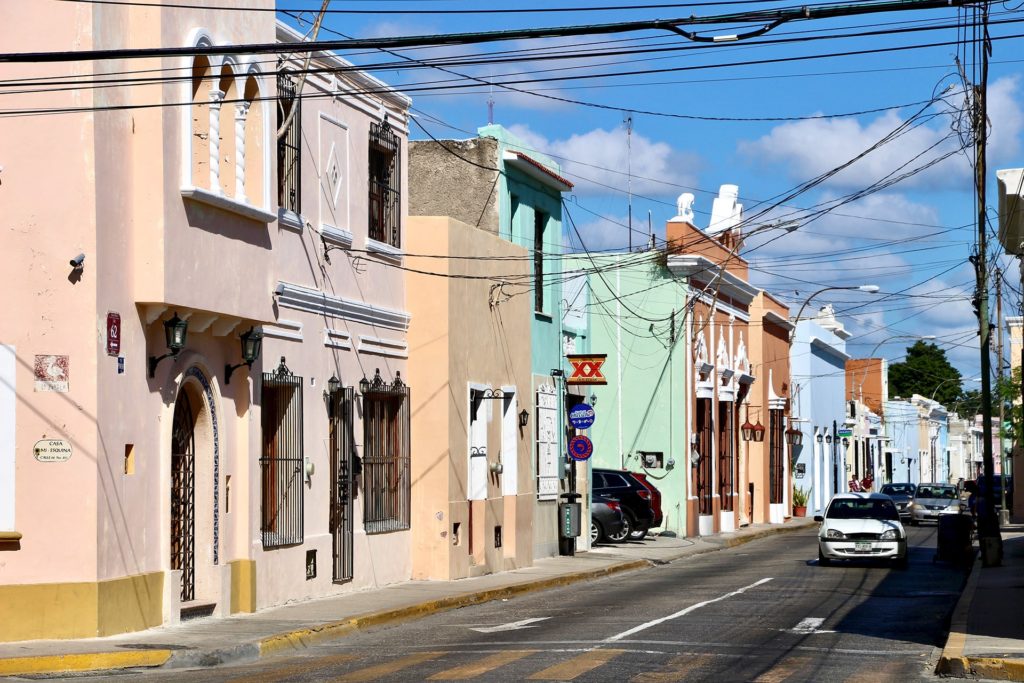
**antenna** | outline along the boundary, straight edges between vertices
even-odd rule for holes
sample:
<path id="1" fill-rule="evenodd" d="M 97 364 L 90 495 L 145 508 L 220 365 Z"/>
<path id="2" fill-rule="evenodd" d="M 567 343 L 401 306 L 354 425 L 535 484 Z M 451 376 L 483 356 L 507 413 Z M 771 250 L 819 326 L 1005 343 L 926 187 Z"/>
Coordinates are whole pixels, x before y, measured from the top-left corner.
<path id="1" fill-rule="evenodd" d="M 627 137 L 627 182 L 628 204 L 628 228 L 629 250 L 632 253 L 632 203 L 631 180 L 631 138 L 633 126 L 633 122 L 631 113 L 627 112 L 624 117 L 624 123 L 626 127 Z"/>
<path id="2" fill-rule="evenodd" d="M 488 125 L 492 125 L 494 121 L 494 108 L 493 87 L 492 83 L 490 90 L 487 102 L 488 110 Z"/>
<path id="3" fill-rule="evenodd" d="M 652 214 L 651 210 L 648 210 L 648 250 L 653 251 L 655 247 L 655 240 L 653 234 L 652 218 Z"/>

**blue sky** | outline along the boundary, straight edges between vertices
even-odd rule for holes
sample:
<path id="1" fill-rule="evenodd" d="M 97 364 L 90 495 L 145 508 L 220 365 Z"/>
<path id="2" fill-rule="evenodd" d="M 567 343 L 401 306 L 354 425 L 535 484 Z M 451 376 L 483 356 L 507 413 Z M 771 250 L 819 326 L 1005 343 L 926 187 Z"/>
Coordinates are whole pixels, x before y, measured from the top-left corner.
<path id="1" fill-rule="evenodd" d="M 697 224 L 706 227 L 713 198 L 722 184 L 737 184 L 748 217 L 760 223 L 786 217 L 804 221 L 800 230 L 762 245 L 769 235 L 751 237 L 747 245 L 753 280 L 797 308 L 814 290 L 833 285 L 878 284 L 880 294 L 832 290 L 814 299 L 813 305 L 831 303 L 853 336 L 849 349 L 864 356 L 879 342 L 894 335 L 933 335 L 965 377 L 977 377 L 978 351 L 970 299 L 974 276 L 967 259 L 976 236 L 971 160 L 955 150 L 961 145 L 963 90 L 956 57 L 970 77 L 974 61 L 970 47 L 958 46 L 958 11 L 946 8 L 784 24 L 756 40 L 707 45 L 665 32 L 550 39 L 400 51 L 405 58 L 459 58 L 516 49 L 515 62 L 449 66 L 449 70 L 490 82 L 529 81 L 512 84 L 517 91 L 483 85 L 449 90 L 424 89 L 423 83 L 447 79 L 458 86 L 474 83 L 435 69 L 396 68 L 400 58 L 365 52 L 345 56 L 357 64 L 390 63 L 372 73 L 412 96 L 418 120 L 434 137 L 466 138 L 487 122 L 489 96 L 494 99 L 494 120 L 518 133 L 533 147 L 558 159 L 577 189 L 568 206 L 587 248 L 597 250 L 627 247 L 628 185 L 632 186 L 633 246 L 643 243 L 649 214 L 659 237 L 680 193 L 694 192 Z M 658 19 L 791 7 L 783 2 L 707 4 L 597 12 L 581 9 L 641 2 L 579 2 L 494 4 L 448 1 L 385 0 L 378 2 L 331 2 L 331 10 L 373 10 L 373 14 L 332 14 L 326 18 L 320 38 L 397 36 Z M 989 77 L 990 179 L 996 168 L 1024 165 L 1024 40 L 1009 38 L 1024 32 L 1024 12 L 993 3 L 993 51 Z M 1005 259 L 1004 314 L 1020 314 L 1019 276 L 1015 262 Z M 576 8 L 573 12 L 443 15 L 439 9 Z M 802 184 L 863 154 L 888 137 L 892 138 L 852 164 L 775 207 Z M 908 340 L 885 343 L 877 354 L 898 361 Z M 736 33 L 753 25 L 701 27 L 704 36 Z M 302 0 L 278 5 L 314 10 L 320 2 Z M 629 154 L 624 118 L 633 117 Z M 995 182 L 989 183 L 989 207 L 996 207 Z M 919 166 L 925 170 L 891 182 Z M 558 60 L 536 58 L 545 55 L 568 56 Z M 412 138 L 426 137 L 414 126 Z M 834 207 L 822 216 L 815 209 Z"/>

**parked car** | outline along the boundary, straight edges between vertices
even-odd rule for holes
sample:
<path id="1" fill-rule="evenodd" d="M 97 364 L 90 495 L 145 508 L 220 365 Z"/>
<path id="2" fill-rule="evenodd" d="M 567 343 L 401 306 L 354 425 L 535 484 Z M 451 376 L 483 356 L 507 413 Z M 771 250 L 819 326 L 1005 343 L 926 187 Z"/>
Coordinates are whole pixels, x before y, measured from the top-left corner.
<path id="1" fill-rule="evenodd" d="M 993 494 L 992 498 L 994 507 L 998 512 L 1002 507 L 1002 492 L 1004 485 L 1004 475 L 998 474 L 994 474 L 992 478 L 993 484 Z M 1008 508 L 1012 508 L 1013 482 L 1012 475 L 1005 475 L 1006 500 Z M 977 482 L 979 495 L 984 495 L 984 475 L 978 477 Z"/>
<path id="2" fill-rule="evenodd" d="M 660 492 L 651 482 L 649 478 L 645 473 L 639 472 L 630 472 L 632 476 L 639 480 L 651 493 L 651 506 L 654 514 L 654 518 L 650 526 L 654 528 L 660 527 L 663 522 L 662 503 L 662 496 Z M 635 540 L 639 540 L 633 536 L 639 532 L 635 530 L 630 536 Z"/>
<path id="3" fill-rule="evenodd" d="M 957 487 L 953 485 L 940 483 L 922 483 L 917 486 L 915 498 L 911 505 L 911 525 L 915 526 L 924 521 L 932 521 L 937 522 L 940 515 L 949 514 L 958 514 L 967 509 L 966 504 L 961 501 Z"/>
<path id="4" fill-rule="evenodd" d="M 892 560 L 901 568 L 906 566 L 908 557 L 906 532 L 900 521 L 900 517 L 894 502 L 889 496 L 878 493 L 844 493 L 835 495 L 829 503 L 824 515 L 815 516 L 815 520 L 821 523 L 818 536 L 819 544 L 818 558 L 820 566 L 828 566 L 833 560 L 850 559 L 877 559 Z"/>
<path id="5" fill-rule="evenodd" d="M 623 531 L 619 534 L 608 536 L 609 540 L 620 542 L 630 538 L 637 540 L 644 538 L 648 530 L 652 526 L 655 516 L 651 503 L 652 495 L 649 489 L 627 470 L 604 469 L 594 468 L 592 472 L 592 494 L 618 499 L 623 509 L 624 517 Z"/>
<path id="6" fill-rule="evenodd" d="M 598 495 L 594 495 L 591 504 L 591 522 L 590 533 L 592 546 L 598 543 L 607 541 L 610 536 L 614 535 L 619 536 L 622 532 L 624 515 L 619 501 L 613 498 Z"/>
<path id="7" fill-rule="evenodd" d="M 912 483 L 889 483 L 882 486 L 879 492 L 891 497 L 896 505 L 897 509 L 902 520 L 911 518 L 911 510 L 910 506 L 915 495 L 916 489 L 916 485 Z"/>

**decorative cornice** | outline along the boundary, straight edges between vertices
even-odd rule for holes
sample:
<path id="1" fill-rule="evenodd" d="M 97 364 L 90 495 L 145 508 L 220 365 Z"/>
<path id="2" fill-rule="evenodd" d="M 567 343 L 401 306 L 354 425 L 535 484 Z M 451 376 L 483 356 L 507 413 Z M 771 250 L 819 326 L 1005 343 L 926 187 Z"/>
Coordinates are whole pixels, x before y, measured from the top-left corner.
<path id="1" fill-rule="evenodd" d="M 670 255 L 667 260 L 668 269 L 674 274 L 689 277 L 699 274 L 718 279 L 717 287 L 720 292 L 739 301 L 745 305 L 749 305 L 761 290 L 741 278 L 731 273 L 713 261 L 703 256 L 690 254 Z"/>
<path id="2" fill-rule="evenodd" d="M 828 354 L 836 357 L 844 361 L 849 360 L 851 356 L 833 346 L 826 341 L 813 335 L 809 340 L 809 344 L 819 349 Z"/>
<path id="3" fill-rule="evenodd" d="M 319 229 L 320 237 L 329 245 L 347 249 L 351 247 L 353 243 L 353 234 L 349 231 L 326 223 L 322 223 Z"/>
<path id="4" fill-rule="evenodd" d="M 236 200 L 230 197 L 201 188 L 187 186 L 180 189 L 182 197 L 231 212 L 257 221 L 266 224 L 276 221 L 278 217 L 276 213 L 266 211 L 250 204 Z"/>
<path id="5" fill-rule="evenodd" d="M 782 327 L 788 331 L 795 329 L 795 325 L 786 318 L 773 311 L 769 310 L 764 313 L 763 318 Z"/>
<path id="6" fill-rule="evenodd" d="M 411 316 L 406 312 L 389 309 L 330 295 L 318 290 L 280 281 L 279 286 L 281 292 L 277 299 L 279 306 L 382 327 L 407 332 Z"/>
<path id="7" fill-rule="evenodd" d="M 408 358 L 408 344 L 403 340 L 389 339 L 364 335 L 359 335 L 359 343 L 358 352 L 397 358 Z"/>
<path id="8" fill-rule="evenodd" d="M 268 325 L 264 324 L 262 328 L 264 336 L 279 339 L 302 342 L 303 338 L 302 323 L 295 321 L 279 319 L 276 325 Z"/>
<path id="9" fill-rule="evenodd" d="M 279 227 L 285 228 L 301 232 L 304 228 L 306 222 L 303 216 L 285 208 L 279 206 L 277 215 Z"/>
<path id="10" fill-rule="evenodd" d="M 386 243 L 367 238 L 365 244 L 366 251 L 370 254 L 375 255 L 398 265 L 402 264 L 404 253 L 401 249 L 396 248 Z"/>

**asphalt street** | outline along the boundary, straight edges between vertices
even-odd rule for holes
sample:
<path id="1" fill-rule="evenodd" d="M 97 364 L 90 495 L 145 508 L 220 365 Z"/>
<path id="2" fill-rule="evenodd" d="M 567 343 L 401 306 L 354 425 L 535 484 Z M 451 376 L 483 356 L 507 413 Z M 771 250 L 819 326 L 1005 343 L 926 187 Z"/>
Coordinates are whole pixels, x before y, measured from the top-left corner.
<path id="1" fill-rule="evenodd" d="M 638 572 L 443 613 L 392 627 L 384 627 L 247 665 L 207 669 L 145 672 L 142 677 L 151 681 L 297 681 L 550 680 L 658 682 L 692 680 L 749 681 L 901 681 L 934 680 L 933 669 L 946 636 L 950 615 L 965 581 L 966 568 L 934 562 L 935 526 L 910 528 L 910 568 L 903 570 L 867 562 L 818 567 L 814 530 L 776 536 Z M 138 672 L 88 678 L 119 679 Z"/>

